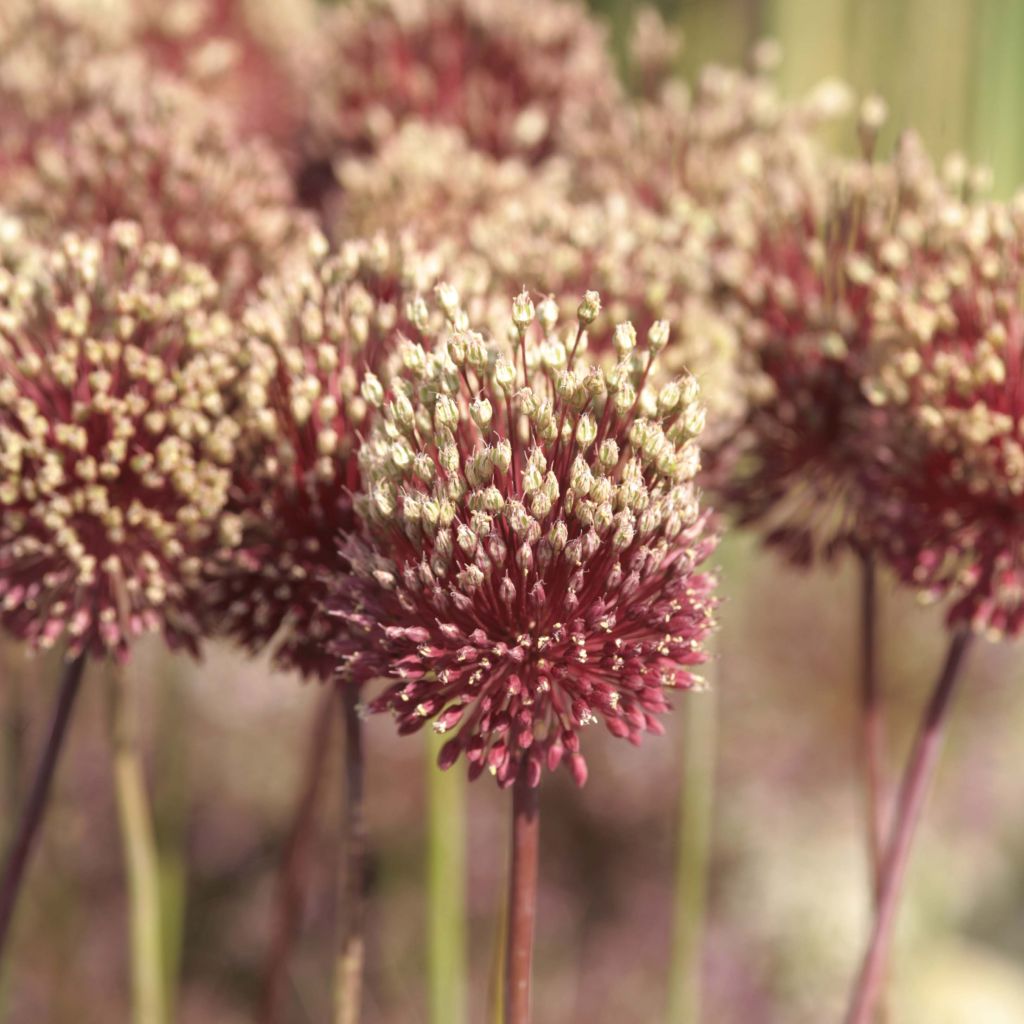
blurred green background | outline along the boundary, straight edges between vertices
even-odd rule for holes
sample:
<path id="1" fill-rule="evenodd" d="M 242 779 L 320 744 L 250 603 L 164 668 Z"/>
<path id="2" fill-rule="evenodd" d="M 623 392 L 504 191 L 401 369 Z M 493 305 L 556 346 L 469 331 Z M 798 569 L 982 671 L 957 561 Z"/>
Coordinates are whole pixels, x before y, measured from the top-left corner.
<path id="1" fill-rule="evenodd" d="M 857 578 L 850 565 L 808 576 L 788 569 L 750 537 L 733 536 L 720 553 L 725 596 L 711 693 L 686 696 L 665 737 L 635 750 L 593 732 L 590 782 L 581 794 L 561 777 L 545 785 L 536 997 L 538 1024 L 644 1024 L 666 1020 L 684 735 L 699 740 L 708 757 L 687 792 L 698 801 L 714 782 L 712 862 L 707 930 L 702 955 L 703 1017 L 709 1024 L 809 1024 L 837 1020 L 865 930 L 867 878 L 854 738 Z M 273 880 L 321 693 L 216 647 L 200 667 L 151 646 L 127 670 L 142 696 L 166 892 L 182 981 L 177 1018 L 187 1024 L 233 1024 L 254 1021 L 269 930 Z M 1017 1024 L 1024 1019 L 1024 689 L 1018 648 L 981 644 L 973 651 L 935 793 L 923 828 L 901 926 L 888 1024 Z M 859 92 L 879 92 L 891 105 L 890 133 L 914 126 L 937 155 L 956 149 L 993 166 L 996 191 L 1007 195 L 1024 176 L 1020 93 L 1024 84 L 1024 1 L 1004 0 L 693 0 L 659 5 L 666 19 L 686 35 L 680 70 L 691 76 L 707 61 L 741 63 L 755 40 L 769 34 L 783 43 L 782 87 L 794 94 L 827 77 L 845 77 Z M 126 1019 L 125 906 L 103 719 L 106 704 L 101 669 L 92 669 L 17 927 L 13 964 L 1 996 L 0 1019 L 16 1024 L 106 1024 Z M 426 1022 L 424 920 L 424 752 L 420 740 L 397 741 L 387 720 L 369 722 L 369 822 L 374 843 L 367 1024 Z M 486 1021 L 505 860 L 506 797 L 484 781 L 469 792 L 470 1022 Z M 889 702 L 891 759 L 902 758 L 945 645 L 941 618 L 885 585 L 881 670 Z M 327 1020 L 339 787 L 332 773 L 324 792 L 308 876 L 309 903 L 291 977 L 294 1022 Z M 29 663 L 9 644 L 0 650 L 2 826 L 21 794 L 52 696 L 53 662 Z M 622 51 L 635 4 L 598 0 Z"/>

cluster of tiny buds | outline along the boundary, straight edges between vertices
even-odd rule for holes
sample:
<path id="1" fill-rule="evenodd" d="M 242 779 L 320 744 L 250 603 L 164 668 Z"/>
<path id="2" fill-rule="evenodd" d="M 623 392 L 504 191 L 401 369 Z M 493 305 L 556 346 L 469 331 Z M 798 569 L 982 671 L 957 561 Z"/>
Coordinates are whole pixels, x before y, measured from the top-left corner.
<path id="1" fill-rule="evenodd" d="M 239 525 L 239 544 L 211 566 L 204 599 L 211 630 L 233 636 L 254 652 L 272 645 L 278 665 L 316 679 L 332 679 L 337 664 L 326 643 L 334 627 L 323 610 L 323 573 L 339 568 L 334 557 L 339 542 L 355 525 L 351 496 L 359 481 L 356 453 L 370 412 L 380 401 L 397 337 L 418 338 L 445 320 L 445 312 L 428 310 L 421 296 L 436 283 L 440 265 L 434 257 L 378 238 L 347 242 L 332 251 L 322 235 L 311 234 L 305 255 L 264 283 L 241 317 L 244 346 L 236 392 L 241 434 L 236 476 L 228 511 Z"/>
<path id="2" fill-rule="evenodd" d="M 532 160 L 545 158 L 555 147 L 561 128 L 571 120 L 589 124 L 599 120 L 619 96 L 617 77 L 599 24 L 577 0 L 538 5 L 529 0 L 400 0 L 358 0 L 341 6 L 325 21 L 319 44 L 306 64 L 309 110 L 306 149 L 314 158 L 331 160 L 340 153 L 372 150 L 408 117 L 460 127 L 477 149 L 499 156 L 519 155 Z"/>
<path id="3" fill-rule="evenodd" d="M 217 310 L 219 290 L 206 269 L 186 261 L 173 246 L 144 241 L 139 225 L 119 221 L 97 239 L 68 234 L 55 248 L 31 253 L 14 272 L 0 270 L 0 615 L 6 626 L 35 645 L 49 646 L 66 634 L 72 650 L 123 651 L 131 637 L 146 630 L 163 630 L 169 639 L 194 645 L 199 629 L 193 610 L 204 559 L 222 543 L 230 543 L 230 524 L 221 524 L 239 429 L 225 399 L 236 374 L 237 352 L 231 321 Z"/>
<path id="4" fill-rule="evenodd" d="M 974 203 L 948 197 L 917 238 L 915 271 L 894 288 L 890 277 L 880 273 L 871 282 L 874 302 L 886 312 L 889 328 L 877 335 L 869 351 L 861 387 L 868 402 L 883 416 L 886 452 L 877 483 L 888 498 L 881 503 L 881 545 L 904 579 L 931 597 L 951 597 L 950 619 L 994 636 L 1017 635 L 1024 629 L 1024 536 L 1018 526 L 1024 493 L 1024 412 L 1020 392 L 1020 353 L 1024 343 L 1021 292 L 1024 275 L 1024 203 Z"/>
<path id="5" fill-rule="evenodd" d="M 629 316 L 643 334 L 657 319 L 670 322 L 674 342 L 660 366 L 664 376 L 685 368 L 699 377 L 714 433 L 723 433 L 741 417 L 743 389 L 735 379 L 736 333 L 713 304 L 708 259 L 712 220 L 698 206 L 679 193 L 670 211 L 658 212 L 619 188 L 604 196 L 583 191 L 565 161 L 551 160 L 536 168 L 476 151 L 455 130 L 411 121 L 375 153 L 346 159 L 339 164 L 340 198 L 331 215 L 332 232 L 338 239 L 380 231 L 396 237 L 412 226 L 418 241 L 444 252 L 446 265 L 479 275 L 492 295 L 504 294 L 525 283 L 533 292 L 548 289 L 562 316 L 571 316 L 583 288 L 598 288 L 607 303 L 603 316 L 588 329 L 588 352 L 613 357 L 613 325 Z M 499 330 L 509 314 L 495 302 L 491 327 Z M 461 168 L 458 177 L 449 172 L 455 163 Z"/>
<path id="6" fill-rule="evenodd" d="M 586 776 L 577 730 L 600 715 L 614 734 L 637 740 L 665 708 L 664 687 L 693 685 L 689 667 L 701 660 L 700 642 L 710 626 L 710 580 L 692 571 L 707 551 L 694 479 L 701 465 L 697 440 L 705 419 L 691 375 L 654 388 L 652 368 L 668 340 L 667 325 L 656 321 L 642 343 L 628 322 L 615 329 L 616 365 L 601 367 L 580 355 L 584 333 L 601 311 L 598 293 L 586 293 L 569 330 L 559 332 L 557 304 L 523 292 L 514 298 L 507 338 L 487 338 L 453 317 L 450 329 L 429 347 L 407 341 L 389 387 L 366 389 L 379 410 L 360 455 L 363 491 L 356 502 L 371 541 L 348 547 L 354 578 L 339 585 L 335 611 L 353 628 L 348 669 L 363 676 L 382 674 L 396 681 L 374 707 L 392 709 L 405 732 L 434 717 L 438 732 L 463 724 L 442 755 L 443 765 L 465 752 L 473 775 L 487 768 L 507 785 L 525 772 L 535 784 L 543 762 L 554 768 L 565 756 L 578 782 Z M 438 302 L 454 304 L 452 289 L 440 288 Z"/>
<path id="7" fill-rule="evenodd" d="M 223 301 L 237 308 L 259 280 L 298 247 L 308 229 L 306 218 L 297 210 L 291 180 L 279 156 L 260 140 L 240 138 L 226 111 L 187 84 L 149 67 L 135 54 L 92 61 L 82 79 L 74 116 L 43 120 L 34 130 L 23 158 L 2 175 L 8 207 L 27 222 L 36 236 L 52 239 L 69 228 L 87 232 L 118 219 L 138 220 L 150 239 L 172 242 L 186 257 L 206 265 L 220 283 Z"/>

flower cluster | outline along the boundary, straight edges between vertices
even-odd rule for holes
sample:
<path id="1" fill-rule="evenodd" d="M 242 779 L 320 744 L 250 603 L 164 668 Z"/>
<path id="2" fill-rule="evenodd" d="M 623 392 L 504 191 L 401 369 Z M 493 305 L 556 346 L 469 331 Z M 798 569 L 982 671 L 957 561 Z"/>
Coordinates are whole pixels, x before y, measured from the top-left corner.
<path id="1" fill-rule="evenodd" d="M 142 223 L 147 238 L 171 242 L 188 258 L 203 263 L 221 284 L 224 300 L 232 306 L 300 240 L 305 230 L 304 218 L 295 210 L 292 186 L 282 163 L 263 142 L 241 140 L 222 111 L 185 83 L 150 69 L 135 57 L 115 57 L 94 61 L 82 75 L 79 105 L 74 116 L 38 124 L 24 160 L 10 168 L 3 178 L 6 204 L 39 236 L 53 238 L 68 229 L 90 230 L 124 218 Z"/>
<path id="2" fill-rule="evenodd" d="M 579 192 L 572 164 L 554 159 L 535 169 L 515 159 L 500 160 L 472 148 L 458 131 L 410 121 L 371 157 L 351 157 L 338 163 L 339 199 L 332 212 L 332 233 L 339 238 L 381 231 L 393 237 L 410 230 L 420 242 L 445 252 L 447 264 L 480 277 L 494 293 L 508 293 L 523 285 L 534 294 L 550 293 L 564 317 L 571 315 L 582 292 L 597 289 L 608 306 L 586 332 L 590 353 L 612 358 L 615 322 L 630 316 L 642 336 L 656 320 L 668 320 L 674 340 L 660 361 L 669 373 L 687 369 L 700 379 L 714 434 L 725 434 L 741 415 L 741 390 L 736 379 L 736 334 L 710 304 L 712 281 L 707 256 L 713 221 L 683 193 L 677 194 L 671 210 L 659 214 L 620 190 L 598 195 Z"/>
<path id="3" fill-rule="evenodd" d="M 217 285 L 204 268 L 186 261 L 175 247 L 145 241 L 138 225 L 122 221 L 97 238 L 68 235 L 55 248 L 28 252 L 14 272 L 0 269 L 0 622 L 31 644 L 46 647 L 66 636 L 71 651 L 124 652 L 129 639 L 145 631 L 162 630 L 168 639 L 193 648 L 200 630 L 194 609 L 204 561 L 221 543 L 231 543 L 219 516 L 226 501 L 239 428 L 227 401 L 237 359 L 232 324 L 219 309 Z"/>
<path id="4" fill-rule="evenodd" d="M 488 769 L 504 787 L 521 778 L 536 786 L 544 769 L 566 763 L 578 784 L 587 778 L 579 732 L 601 719 L 613 735 L 637 742 L 644 731 L 658 732 L 669 692 L 695 685 L 692 667 L 704 660 L 701 644 L 712 624 L 712 577 L 696 569 L 713 546 L 693 483 L 701 462 L 696 439 L 705 420 L 692 376 L 651 387 L 656 359 L 668 341 L 668 325 L 657 321 L 641 340 L 628 322 L 616 328 L 617 364 L 602 370 L 578 353 L 601 304 L 596 292 L 585 295 L 572 328 L 559 330 L 557 305 L 545 299 L 537 309 L 524 291 L 514 300 L 509 333 L 489 339 L 471 330 L 457 308 L 430 347 L 408 340 L 389 386 L 372 395 L 380 410 L 359 455 L 364 492 L 356 503 L 370 539 L 354 539 L 345 550 L 353 572 L 334 581 L 335 611 L 345 628 L 339 645 L 355 678 L 386 676 L 392 683 L 373 707 L 395 713 L 401 733 L 414 732 L 431 719 L 438 733 L 453 733 L 439 756 L 443 768 L 465 754 L 473 778 Z"/>
<path id="5" fill-rule="evenodd" d="M 311 236 L 307 255 L 265 282 L 243 314 L 241 366 L 237 384 L 241 430 L 233 491 L 227 510 L 238 527 L 239 544 L 210 566 L 204 601 L 211 630 L 234 637 L 252 652 L 272 646 L 279 665 L 323 681 L 334 677 L 338 663 L 327 647 L 335 627 L 322 607 L 326 591 L 322 572 L 345 569 L 336 557 L 338 541 L 354 529 L 353 493 L 360 487 L 357 456 L 369 413 L 386 376 L 396 337 L 421 338 L 431 321 L 421 296 L 436 284 L 439 264 L 432 257 L 378 241 L 348 243 L 331 253 L 321 235 Z"/>
<path id="6" fill-rule="evenodd" d="M 307 154 L 311 160 L 329 162 L 345 152 L 374 150 L 402 121 L 413 118 L 460 127 L 474 147 L 498 156 L 518 154 L 534 161 L 550 153 L 567 122 L 601 123 L 618 94 L 617 79 L 601 30 L 577 0 L 556 0 L 543 4 L 519 0 L 356 0 L 339 8 L 321 29 L 317 47 L 309 58 Z"/>
<path id="7" fill-rule="evenodd" d="M 754 72 L 712 65 L 703 69 L 692 88 L 679 79 L 668 79 L 653 98 L 620 107 L 608 130 L 596 130 L 584 123 L 572 126 L 563 144 L 594 192 L 627 191 L 656 211 L 670 211 L 681 192 L 716 214 L 733 204 L 748 186 L 758 187 L 765 177 L 777 177 L 816 160 L 819 151 L 814 136 L 820 127 L 849 111 L 850 92 L 838 81 L 827 81 L 795 101 L 783 101 L 770 75 L 779 59 L 778 47 L 766 41 L 753 51 Z"/>
<path id="8" fill-rule="evenodd" d="M 285 150 L 293 145 L 297 133 L 295 53 L 300 53 L 311 30 L 313 5 L 299 0 L 281 6 L 268 0 L 79 0 L 5 0 L 0 11 L 0 123 L 5 128 L 0 154 L 13 158 L 41 123 L 74 115 L 93 62 L 99 58 L 141 54 L 149 66 L 192 82 L 229 109 L 240 131 L 270 137 Z"/>
<path id="9" fill-rule="evenodd" d="M 877 501 L 872 492 L 880 423 L 862 391 L 863 362 L 874 338 L 888 328 L 889 310 L 876 301 L 871 282 L 884 275 L 895 290 L 923 257 L 917 243 L 924 221 L 943 200 L 943 184 L 913 138 L 906 138 L 892 161 L 820 160 L 813 174 L 793 173 L 770 175 L 723 219 L 723 254 L 716 262 L 722 300 L 731 309 L 742 339 L 749 410 L 740 431 L 716 454 L 713 481 L 744 523 L 758 523 L 768 539 L 800 564 L 831 555 L 844 545 L 872 546 Z M 876 118 L 869 104 L 868 120 Z"/>
<path id="10" fill-rule="evenodd" d="M 865 397 L 886 416 L 884 470 L 875 499 L 884 518 L 886 554 L 905 580 L 931 595 L 951 597 L 950 620 L 998 636 L 1019 635 L 1024 627 L 1024 393 L 1021 388 L 1024 363 L 1024 197 L 1009 204 L 970 204 L 951 197 L 925 226 L 917 243 L 917 273 L 896 283 L 883 273 L 871 280 L 874 301 L 892 325 L 875 339 L 863 383 Z"/>

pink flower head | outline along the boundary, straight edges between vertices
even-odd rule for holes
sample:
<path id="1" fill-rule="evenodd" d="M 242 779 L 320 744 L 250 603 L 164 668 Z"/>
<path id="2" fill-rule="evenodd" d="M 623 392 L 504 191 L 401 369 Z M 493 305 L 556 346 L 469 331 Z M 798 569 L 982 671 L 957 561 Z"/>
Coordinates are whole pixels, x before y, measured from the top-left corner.
<path id="1" fill-rule="evenodd" d="M 912 243 L 929 211 L 945 194 L 938 179 L 912 139 L 906 139 L 893 162 L 823 161 L 812 175 L 769 177 L 749 196 L 749 210 L 735 208 L 723 231 L 728 238 L 716 264 L 723 284 L 723 300 L 731 307 L 745 354 L 749 412 L 737 435 L 716 456 L 712 479 L 745 524 L 758 524 L 771 544 L 779 545 L 798 565 L 831 556 L 844 545 L 872 546 L 874 491 L 869 482 L 878 417 L 861 392 L 865 355 L 875 335 L 887 328 L 887 313 L 874 299 L 871 283 L 881 269 L 897 280 L 912 273 L 919 253 Z"/>
<path id="2" fill-rule="evenodd" d="M 973 204 L 950 198 L 916 240 L 915 278 L 897 282 L 883 272 L 871 283 L 874 299 L 892 326 L 876 338 L 863 386 L 866 397 L 885 418 L 881 507 L 886 553 L 902 578 L 934 598 L 948 598 L 950 625 L 966 625 L 995 637 L 1020 635 L 1024 627 L 1024 210 L 1024 202 Z"/>
<path id="3" fill-rule="evenodd" d="M 323 569 L 334 564 L 339 539 L 355 527 L 352 498 L 359 485 L 358 449 L 366 428 L 367 415 L 383 391 L 375 371 L 385 378 L 396 335 L 421 339 L 429 318 L 419 295 L 436 281 L 436 263 L 429 257 L 382 242 L 352 242 L 331 253 L 321 235 L 313 235 L 306 255 L 266 281 L 243 315 L 244 350 L 238 387 L 243 434 L 228 511 L 238 528 L 238 545 L 210 569 L 205 601 L 212 629 L 237 639 L 253 652 L 271 647 L 279 665 L 327 681 L 336 675 L 337 660 L 326 648 L 335 626 L 322 607 L 326 594 Z"/>
<path id="4" fill-rule="evenodd" d="M 40 237 L 54 239 L 67 229 L 91 230 L 125 218 L 141 223 L 147 238 L 171 242 L 189 259 L 205 264 L 220 283 L 223 301 L 236 308 L 259 279 L 296 247 L 307 226 L 295 206 L 289 174 L 271 149 L 261 141 L 240 139 L 226 112 L 186 84 L 150 68 L 133 56 L 95 60 L 82 75 L 80 96 L 73 112 L 37 124 L 22 159 L 1 176 L 6 204 Z"/>
<path id="5" fill-rule="evenodd" d="M 307 151 L 311 159 L 329 162 L 349 152 L 372 150 L 403 121 L 412 118 L 461 128 L 473 146 L 497 156 L 519 155 L 535 161 L 551 153 L 566 122 L 586 123 L 603 118 L 611 101 L 618 96 L 617 77 L 600 28 L 577 0 L 553 0 L 542 4 L 524 0 L 357 0 L 339 7 L 327 21 L 310 63 L 308 90 L 310 100 Z"/>
<path id="6" fill-rule="evenodd" d="M 437 732 L 451 735 L 439 758 L 444 768 L 465 754 L 473 778 L 488 769 L 504 787 L 522 775 L 536 786 L 543 771 L 566 763 L 578 784 L 587 778 L 579 737 L 586 726 L 602 720 L 613 735 L 638 742 L 644 731 L 660 732 L 669 692 L 692 687 L 712 620 L 714 579 L 696 569 L 713 547 L 695 488 L 703 413 L 692 376 L 654 388 L 648 383 L 669 331 L 659 322 L 640 340 L 627 322 L 618 327 L 620 362 L 602 371 L 579 354 L 582 337 L 600 302 L 595 292 L 585 295 L 575 325 L 560 331 L 552 302 L 535 307 L 525 291 L 514 300 L 509 336 L 489 339 L 468 329 L 459 316 L 429 347 L 411 341 L 402 345 L 403 372 L 394 375 L 359 457 L 364 489 L 356 504 L 368 533 L 345 549 L 353 572 L 334 581 L 335 609 L 344 628 L 336 646 L 357 679 L 384 675 L 391 684 L 372 707 L 393 712 L 401 733 L 413 733 L 430 720 Z"/>
<path id="7" fill-rule="evenodd" d="M 172 245 L 144 242 L 139 226 L 121 221 L 96 238 L 68 235 L 54 249 L 28 253 L 15 270 L 0 271 L 0 622 L 34 646 L 46 647 L 65 637 L 72 651 L 124 652 L 133 636 L 159 630 L 171 641 L 194 649 L 200 632 L 195 610 L 204 559 L 223 542 L 220 515 L 226 502 L 238 428 L 228 411 L 227 394 L 236 372 L 237 354 L 231 322 L 218 309 L 217 285 L 204 268 L 187 262 Z"/>

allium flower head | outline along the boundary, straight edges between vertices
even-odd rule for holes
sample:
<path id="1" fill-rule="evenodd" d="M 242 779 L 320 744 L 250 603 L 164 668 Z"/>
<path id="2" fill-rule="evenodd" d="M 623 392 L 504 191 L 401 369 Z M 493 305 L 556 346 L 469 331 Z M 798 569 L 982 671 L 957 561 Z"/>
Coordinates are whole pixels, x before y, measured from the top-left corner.
<path id="1" fill-rule="evenodd" d="M 494 293 L 507 294 L 524 285 L 536 295 L 548 291 L 564 317 L 573 315 L 583 291 L 598 290 L 604 306 L 588 327 L 586 344 L 591 356 L 615 360 L 615 325 L 629 315 L 641 338 L 656 320 L 668 320 L 673 340 L 658 363 L 664 375 L 687 369 L 699 379 L 713 434 L 721 434 L 737 421 L 742 411 L 736 372 L 736 333 L 711 304 L 712 279 L 707 258 L 713 219 L 684 193 L 677 194 L 670 210 L 654 211 L 621 189 L 597 196 L 579 188 L 577 166 L 554 158 L 535 168 L 515 159 L 498 159 L 472 148 L 458 131 L 409 121 L 374 156 L 349 158 L 338 163 L 339 198 L 331 217 L 333 234 L 340 238 L 380 231 L 392 236 L 410 231 L 420 243 L 445 252 L 446 263 L 486 280 Z M 499 329 L 507 320 L 507 309 L 501 303 Z"/>
<path id="2" fill-rule="evenodd" d="M 29 254 L 14 271 L 0 270 L 0 622 L 19 636 L 44 648 L 66 636 L 73 651 L 123 652 L 131 638 L 145 631 L 162 631 L 169 640 L 194 648 L 199 630 L 194 611 L 204 557 L 226 539 L 219 534 L 238 428 L 225 403 L 236 360 L 231 322 L 218 310 L 217 286 L 205 268 L 187 262 L 171 245 L 144 242 L 138 225 L 120 222 L 96 239 L 69 234 L 54 249 Z"/>
<path id="3" fill-rule="evenodd" d="M 243 435 L 229 512 L 238 526 L 239 545 L 211 568 L 205 596 L 212 627 L 237 639 L 253 652 L 272 646 L 278 664 L 317 679 L 332 679 L 338 662 L 325 643 L 335 627 L 322 607 L 327 589 L 320 573 L 334 561 L 339 539 L 354 528 L 352 497 L 359 485 L 357 455 L 368 413 L 380 398 L 396 336 L 421 339 L 430 319 L 420 295 L 435 285 L 439 266 L 431 257 L 377 241 L 347 243 L 332 253 L 321 236 L 313 235 L 307 256 L 266 281 L 243 315 L 244 345 L 239 383 Z"/>
<path id="4" fill-rule="evenodd" d="M 669 691 L 694 686 L 693 666 L 705 660 L 701 645 L 711 626 L 713 580 L 696 569 L 712 547 L 693 482 L 700 462 L 696 438 L 704 422 L 695 380 L 687 376 L 655 389 L 647 385 L 657 356 L 667 342 L 667 326 L 658 322 L 640 339 L 627 322 L 618 327 L 621 361 L 603 372 L 578 355 L 578 343 L 600 302 L 595 294 L 585 296 L 576 325 L 561 332 L 551 302 L 534 303 L 524 291 L 514 301 L 509 339 L 490 339 L 458 326 L 435 338 L 431 348 L 409 341 L 360 456 L 364 490 L 357 505 L 372 540 L 349 545 L 352 573 L 335 581 L 336 609 L 345 628 L 338 645 L 356 677 L 387 676 L 392 684 L 373 707 L 393 712 L 403 733 L 413 732 L 432 719 L 435 731 L 453 734 L 439 757 L 444 768 L 465 754 L 473 778 L 488 769 L 505 786 L 523 776 L 536 786 L 544 770 L 565 762 L 580 785 L 587 776 L 579 738 L 584 727 L 601 719 L 613 735 L 637 742 L 644 731 L 660 732 Z"/>
<path id="5" fill-rule="evenodd" d="M 0 159 L 14 159 L 39 125 L 70 115 L 88 92 L 87 77 L 95 59 L 134 54 L 143 57 L 148 65 L 187 79 L 202 89 L 204 95 L 226 105 L 241 133 L 265 135 L 284 147 L 293 147 L 297 128 L 294 64 L 312 26 L 314 6 L 307 0 L 278 4 L 270 0 L 5 0 L 0 7 L 0 124 L 5 128 L 0 145 Z"/>
<path id="6" fill-rule="evenodd" d="M 229 107 L 242 134 L 257 134 L 271 139 L 285 150 L 293 146 L 298 125 L 296 68 L 299 53 L 303 53 L 315 20 L 316 4 L 311 0 L 191 0 L 119 0 L 131 10 L 130 43 L 162 67 L 187 79 Z"/>
<path id="7" fill-rule="evenodd" d="M 912 139 L 907 139 L 892 162 L 821 161 L 814 174 L 771 175 L 721 222 L 727 241 L 716 261 L 724 301 L 733 309 L 749 368 L 747 375 L 749 411 L 744 425 L 719 456 L 713 478 L 745 523 L 756 523 L 799 564 L 830 555 L 846 544 L 871 545 L 874 499 L 864 475 L 870 470 L 873 433 L 878 419 L 861 391 L 865 355 L 874 336 L 887 329 L 888 312 L 874 299 L 871 284 L 878 273 L 897 280 L 912 272 L 923 221 L 945 193 L 939 178 Z"/>
<path id="8" fill-rule="evenodd" d="M 805 164 L 815 148 L 814 135 L 822 125 L 849 111 L 850 91 L 838 81 L 829 81 L 791 102 L 782 99 L 771 75 L 779 58 L 777 47 L 766 41 L 754 50 L 752 72 L 712 64 L 703 69 L 692 87 L 677 78 L 667 79 L 657 94 L 620 107 L 610 127 L 595 130 L 585 123 L 571 126 L 562 148 L 573 155 L 595 191 L 626 190 L 656 211 L 668 211 L 681 191 L 715 212 L 733 203 L 736 194 L 768 175 L 777 175 L 796 164 Z"/>
<path id="9" fill-rule="evenodd" d="M 53 238 L 68 228 L 88 230 L 125 218 L 140 222 L 148 238 L 172 242 L 187 258 L 204 263 L 220 283 L 225 300 L 233 305 L 301 238 L 306 226 L 293 205 L 292 187 L 286 170 L 265 143 L 240 140 L 225 112 L 187 85 L 146 67 L 137 58 L 123 57 L 94 62 L 83 78 L 83 95 L 74 115 L 37 126 L 26 160 L 14 166 L 4 178 L 5 200 L 38 236 Z"/>
<path id="10" fill-rule="evenodd" d="M 911 280 L 881 273 L 871 282 L 874 299 L 892 326 L 875 339 L 863 385 L 865 396 L 885 417 L 884 475 L 880 491 L 887 552 L 902 578 L 934 597 L 949 597 L 951 624 L 968 625 L 994 636 L 1019 635 L 1024 628 L 1024 302 L 1024 196 L 1008 204 L 971 204 L 950 198 L 916 240 L 915 273 Z"/>
<path id="11" fill-rule="evenodd" d="M 517 154 L 533 160 L 551 153 L 561 130 L 570 121 L 587 124 L 601 120 L 618 91 L 616 74 L 601 29 L 577 0 L 553 0 L 539 5 L 531 0 L 357 0 L 339 7 L 329 18 L 309 62 L 310 109 L 307 148 L 310 159 L 329 161 L 346 152 L 372 150 L 403 121 L 410 118 L 460 127 L 473 146 L 499 156 Z"/>

